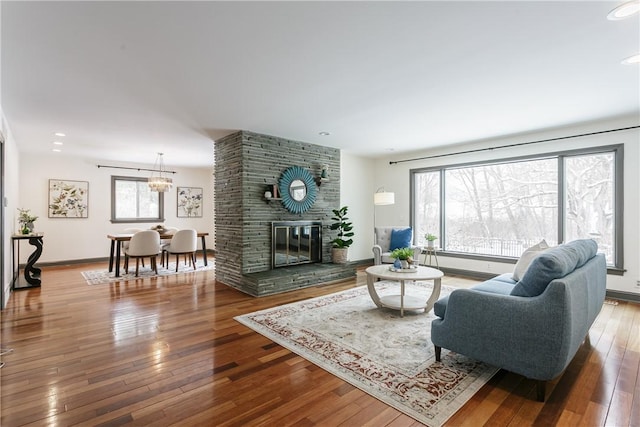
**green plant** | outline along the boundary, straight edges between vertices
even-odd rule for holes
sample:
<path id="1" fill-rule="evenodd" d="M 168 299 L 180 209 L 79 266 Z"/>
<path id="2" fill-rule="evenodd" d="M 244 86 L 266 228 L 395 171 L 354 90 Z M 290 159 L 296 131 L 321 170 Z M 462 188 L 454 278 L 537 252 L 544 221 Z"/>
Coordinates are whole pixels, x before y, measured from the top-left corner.
<path id="1" fill-rule="evenodd" d="M 437 236 L 433 234 L 429 233 L 428 233 L 426 234 L 425 235 L 425 239 L 428 241 L 433 241 L 437 240 Z"/>
<path id="2" fill-rule="evenodd" d="M 400 259 L 401 260 L 406 260 L 413 256 L 414 252 L 415 251 L 411 248 L 406 247 L 404 248 L 398 248 L 392 251 L 390 256 L 395 259 L 396 258 Z"/>
<path id="3" fill-rule="evenodd" d="M 346 206 L 341 208 L 332 210 L 333 214 L 332 220 L 336 221 L 330 225 L 330 229 L 334 231 L 337 230 L 338 232 L 337 238 L 333 239 L 331 242 L 334 248 L 348 248 L 353 243 L 353 239 L 350 238 L 354 236 L 352 224 L 347 216 L 348 207 Z"/>
<path id="4" fill-rule="evenodd" d="M 19 213 L 18 218 L 19 223 L 23 225 L 27 224 L 32 223 L 38 219 L 38 216 L 31 215 L 30 210 L 31 209 L 26 209 L 18 208 Z"/>

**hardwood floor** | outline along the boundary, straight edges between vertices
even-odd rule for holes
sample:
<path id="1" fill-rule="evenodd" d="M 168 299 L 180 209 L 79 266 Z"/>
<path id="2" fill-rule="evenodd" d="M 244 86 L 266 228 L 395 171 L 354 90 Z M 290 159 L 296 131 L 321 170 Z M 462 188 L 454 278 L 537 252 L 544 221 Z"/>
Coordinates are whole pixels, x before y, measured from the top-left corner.
<path id="1" fill-rule="evenodd" d="M 87 285 L 80 271 L 104 268 L 103 263 L 42 268 L 43 288 L 14 292 L 1 318 L 1 347 L 12 347 L 14 352 L 1 357 L 6 364 L 0 371 L 2 427 L 24 426 L 116 425 L 317 426 L 417 426 L 421 424 L 234 321 L 233 316 L 366 284 L 362 270 L 354 280 L 262 298 L 251 297 L 215 282 L 213 271 L 126 282 L 118 285 Z M 600 426 L 640 426 L 640 306 L 634 303 L 605 304 L 589 335 L 563 376 L 548 385 L 546 404 L 535 401 L 535 382 L 502 370 L 445 424 L 449 426 L 519 426 L 523 425 Z M 466 287 L 475 282 L 446 275 L 442 284 Z"/>

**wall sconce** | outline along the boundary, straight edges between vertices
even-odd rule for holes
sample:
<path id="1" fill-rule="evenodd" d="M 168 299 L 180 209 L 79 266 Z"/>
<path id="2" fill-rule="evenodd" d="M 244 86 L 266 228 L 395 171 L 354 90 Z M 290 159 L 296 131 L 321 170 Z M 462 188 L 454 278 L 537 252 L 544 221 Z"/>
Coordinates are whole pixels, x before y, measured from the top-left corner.
<path id="1" fill-rule="evenodd" d="M 328 175 L 329 167 L 327 164 L 323 164 L 321 168 L 321 171 L 320 176 L 315 179 L 315 181 L 318 187 L 320 187 L 321 183 L 324 181 L 328 181 Z"/>

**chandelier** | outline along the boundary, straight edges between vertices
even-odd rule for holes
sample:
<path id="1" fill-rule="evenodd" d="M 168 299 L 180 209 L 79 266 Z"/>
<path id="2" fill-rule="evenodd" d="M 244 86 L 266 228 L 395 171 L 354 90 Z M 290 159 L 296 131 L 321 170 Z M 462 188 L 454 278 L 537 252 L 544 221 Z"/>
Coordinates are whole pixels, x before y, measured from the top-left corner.
<path id="1" fill-rule="evenodd" d="M 158 153 L 151 176 L 148 179 L 148 184 L 151 191 L 162 192 L 166 192 L 170 190 L 172 186 L 172 179 L 162 175 L 167 173 L 165 169 L 163 158 L 163 153 Z M 155 175 L 155 172 L 158 172 L 158 175 Z"/>

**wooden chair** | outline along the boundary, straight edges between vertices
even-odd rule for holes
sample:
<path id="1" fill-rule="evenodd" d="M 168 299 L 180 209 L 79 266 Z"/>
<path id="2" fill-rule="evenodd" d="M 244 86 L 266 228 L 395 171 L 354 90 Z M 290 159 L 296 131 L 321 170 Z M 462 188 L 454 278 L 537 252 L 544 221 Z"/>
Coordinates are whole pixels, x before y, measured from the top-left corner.
<path id="1" fill-rule="evenodd" d="M 154 230 L 146 230 L 137 232 L 133 235 L 129 243 L 129 246 L 124 250 L 125 258 L 125 272 L 128 273 L 128 268 L 129 258 L 136 258 L 136 271 L 135 276 L 139 276 L 139 260 L 146 257 L 150 257 L 150 265 L 157 275 L 158 272 L 157 267 L 157 256 L 161 253 L 160 236 L 158 232 Z"/>

